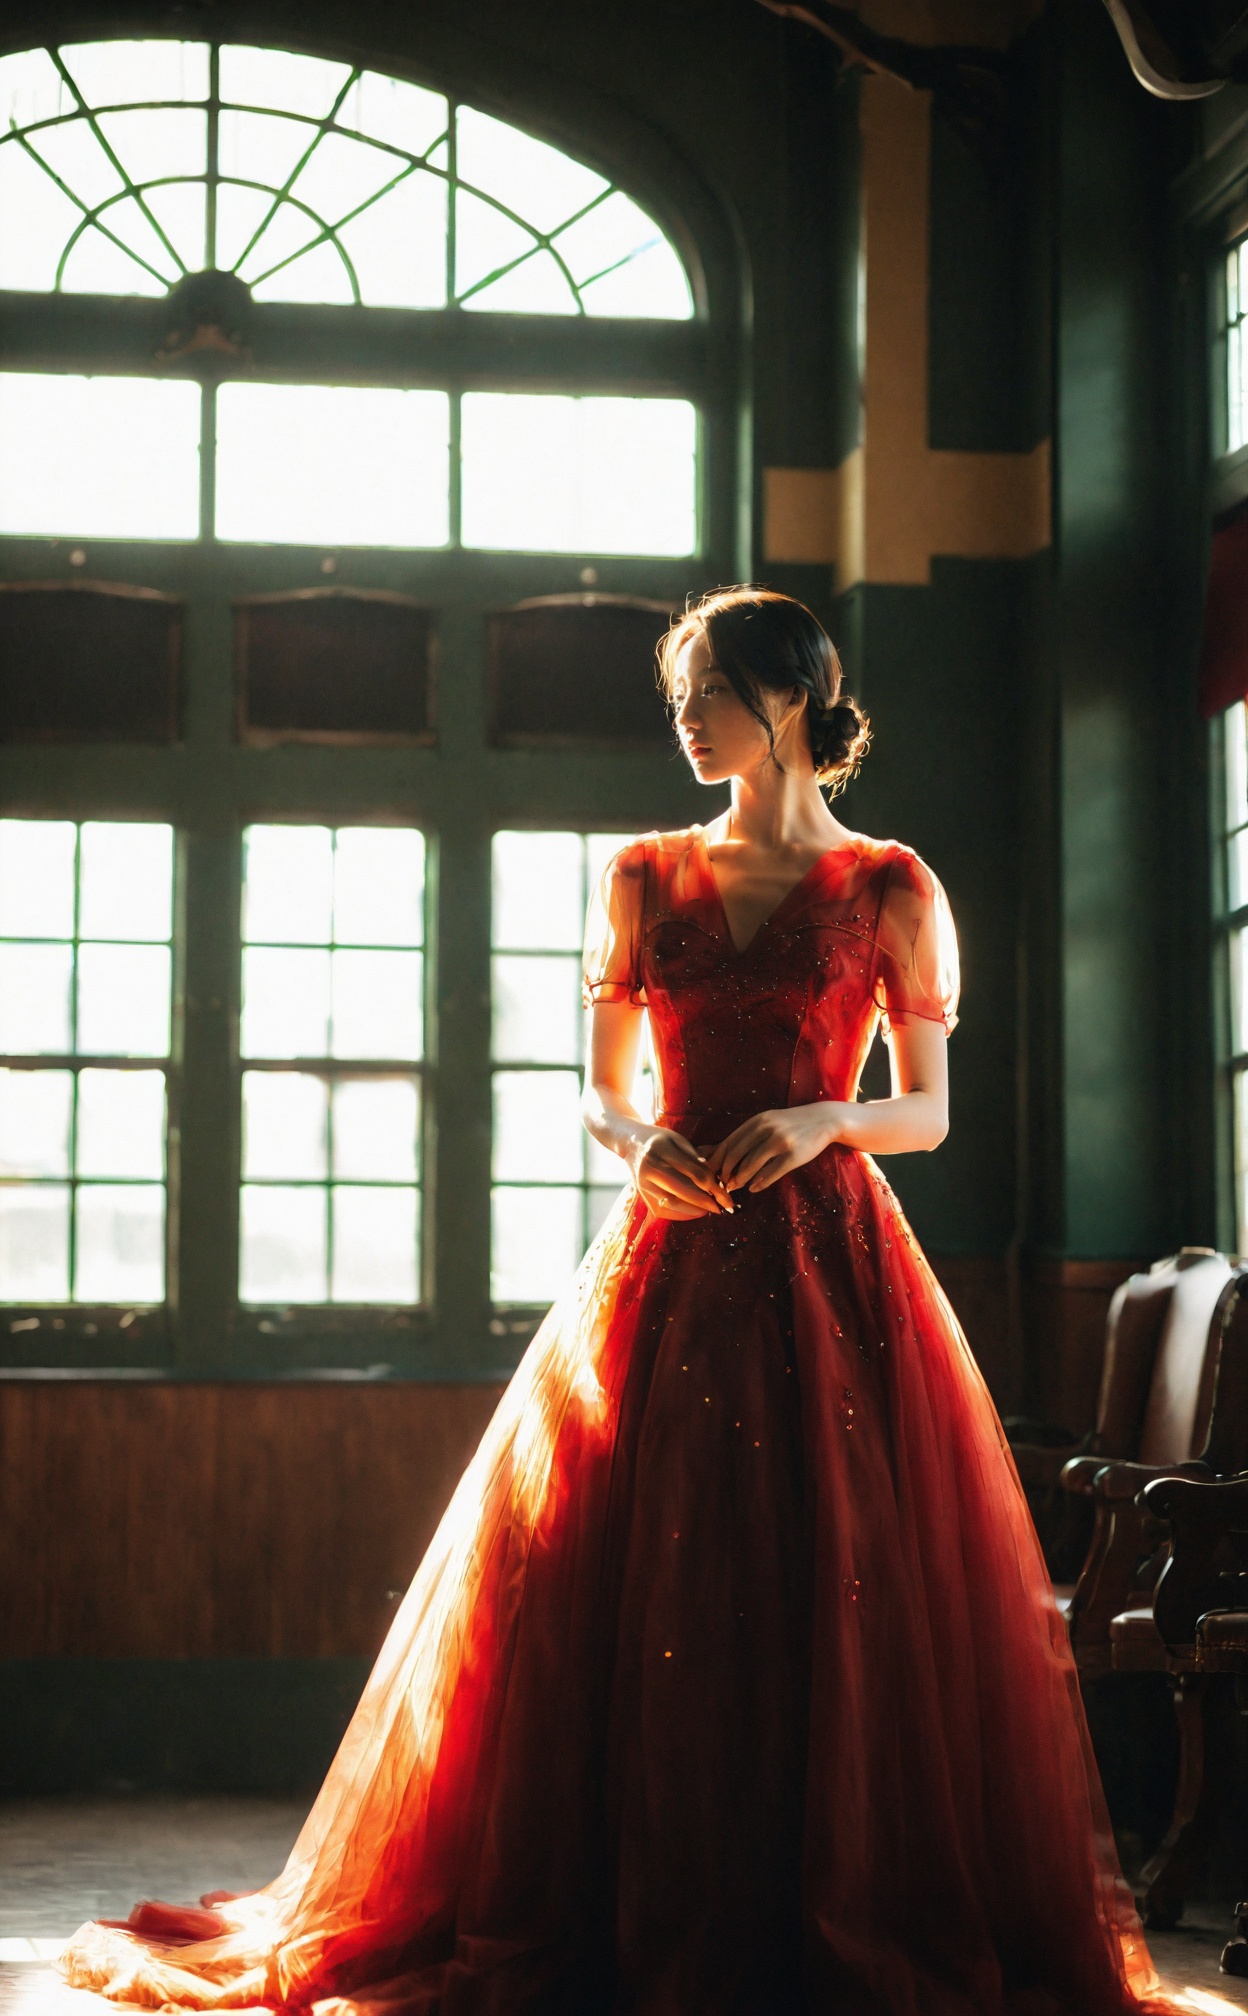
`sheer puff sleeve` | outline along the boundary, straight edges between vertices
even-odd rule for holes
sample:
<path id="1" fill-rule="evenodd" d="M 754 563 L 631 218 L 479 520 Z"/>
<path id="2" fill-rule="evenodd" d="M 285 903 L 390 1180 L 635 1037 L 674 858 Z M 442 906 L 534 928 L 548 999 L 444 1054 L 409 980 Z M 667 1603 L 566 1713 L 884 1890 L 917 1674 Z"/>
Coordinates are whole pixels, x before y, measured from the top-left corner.
<path id="1" fill-rule="evenodd" d="M 645 841 L 635 841 L 626 846 L 609 861 L 588 906 L 583 965 L 583 998 L 586 1008 L 601 1002 L 628 1002 L 640 1007 L 645 1001 L 641 969 L 646 868 Z"/>
<path id="2" fill-rule="evenodd" d="M 885 1030 L 918 1019 L 940 1022 L 948 1034 L 956 1024 L 959 989 L 959 959 L 956 933 L 946 893 L 934 873 L 911 850 L 901 849 L 889 866 L 879 917 L 874 997 L 881 1011 Z"/>

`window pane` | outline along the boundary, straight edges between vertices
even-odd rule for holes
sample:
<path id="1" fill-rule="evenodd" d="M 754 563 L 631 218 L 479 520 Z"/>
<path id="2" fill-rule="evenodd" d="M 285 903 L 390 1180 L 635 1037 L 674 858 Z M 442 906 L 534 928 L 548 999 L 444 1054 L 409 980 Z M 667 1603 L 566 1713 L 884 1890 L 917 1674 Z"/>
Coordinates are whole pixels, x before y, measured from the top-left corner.
<path id="1" fill-rule="evenodd" d="M 186 381 L 0 372 L 0 532 L 106 538 L 195 539 L 199 529 L 199 447 L 201 394 L 198 386 Z"/>
<path id="2" fill-rule="evenodd" d="M 76 1213 L 76 1251 L 74 1295 L 76 1301 L 157 1303 L 164 1298 L 164 1233 L 165 1195 L 163 1186 L 152 1184 L 86 1184 L 78 1189 Z"/>
<path id="3" fill-rule="evenodd" d="M 1231 975 L 1231 1034 L 1232 1052 L 1239 1055 L 1248 1052 L 1248 929 L 1240 929 L 1230 933 L 1229 944 Z"/>
<path id="4" fill-rule="evenodd" d="M 290 205 L 280 205 L 275 214 L 272 189 L 244 186 L 227 180 L 219 185 L 216 224 L 217 259 L 220 270 L 234 270 L 246 258 L 250 267 L 256 255 L 253 245 L 262 229 L 272 249 L 268 263 L 301 245 L 312 242 L 319 228 L 315 220 Z M 220 116 L 220 148 L 223 174 L 253 174 L 258 181 L 280 188 L 311 135 L 291 122 L 223 111 Z"/>
<path id="5" fill-rule="evenodd" d="M 104 41 L 63 45 L 60 54 L 85 100 L 94 107 L 151 101 L 207 99 L 209 83 L 209 51 L 207 43 L 154 40 Z"/>
<path id="6" fill-rule="evenodd" d="M 68 1188 L 49 1184 L 36 1186 L 0 1185 L 0 1300 L 11 1302 L 57 1302 L 69 1299 L 69 1222 L 70 1194 Z"/>
<path id="7" fill-rule="evenodd" d="M 404 81 L 366 70 L 350 88 L 335 123 L 392 145 L 414 155 L 424 155 L 448 128 L 448 103 L 444 96 Z"/>
<path id="8" fill-rule="evenodd" d="M 325 302 L 351 306 L 356 299 L 349 270 L 334 241 L 322 237 L 292 258 L 284 246 L 272 243 L 283 236 L 282 227 L 290 219 L 299 219 L 291 228 L 291 236 L 303 236 L 307 213 L 297 212 L 292 205 L 285 202 L 251 254 L 240 265 L 240 274 L 248 280 L 257 301 Z M 289 541 L 291 534 L 285 529 L 279 536 Z"/>
<path id="9" fill-rule="evenodd" d="M 368 305 L 434 309 L 446 305 L 446 239 L 447 197 L 445 181 L 419 170 L 344 226 L 337 235 L 354 265 L 362 301 Z M 402 165 L 391 157 L 394 168 Z"/>
<path id="10" fill-rule="evenodd" d="M 80 870 L 80 935 L 84 938 L 124 940 L 168 940 L 172 931 L 173 832 L 168 825 L 88 822 L 82 826 Z"/>
<path id="11" fill-rule="evenodd" d="M 582 1179 L 585 1135 L 580 1115 L 581 1091 L 579 1073 L 572 1071 L 501 1071 L 494 1073 L 494 1177 L 499 1182 L 578 1182 Z"/>
<path id="12" fill-rule="evenodd" d="M 628 844 L 633 836 L 615 832 L 611 833 L 591 833 L 585 835 L 587 866 L 587 895 L 596 889 L 609 862 Z"/>
<path id="13" fill-rule="evenodd" d="M 1248 709 L 1241 700 L 1225 712 L 1224 721 L 1226 752 L 1226 829 L 1230 831 L 1248 823 Z"/>
<path id="14" fill-rule="evenodd" d="M 418 952 L 394 951 L 334 951 L 333 956 L 333 1055 L 340 1058 L 416 1059 L 422 1053 L 422 955 Z"/>
<path id="15" fill-rule="evenodd" d="M 326 950 L 250 948 L 244 952 L 241 1046 L 243 1056 L 259 1058 L 323 1057 L 329 1052 L 330 956 Z"/>
<path id="16" fill-rule="evenodd" d="M 72 822 L 0 820 L 0 937 L 72 937 L 74 914 L 74 869 L 76 829 Z"/>
<path id="17" fill-rule="evenodd" d="M 40 47 L 0 57 L 0 123 L 6 131 L 12 123 L 19 126 L 54 117 L 72 109 L 72 100 L 56 67 L 46 50 Z"/>
<path id="18" fill-rule="evenodd" d="M 333 1144 L 334 1174 L 340 1177 L 366 1181 L 414 1182 L 418 1173 L 419 1119 L 419 1083 L 409 1079 L 341 1080 L 333 1087 Z"/>
<path id="19" fill-rule="evenodd" d="M 596 313 L 687 319 L 693 312 L 688 282 L 676 253 L 652 221 L 631 199 L 617 190 L 560 233 L 553 243 L 580 287 L 590 287 L 585 306 Z"/>
<path id="20" fill-rule="evenodd" d="M 4 1070 L 0 1072 L 0 1176 L 69 1176 L 69 1149 L 73 1078 L 70 1072 L 51 1070 L 20 1071 Z"/>
<path id="21" fill-rule="evenodd" d="M 580 951 L 583 937 L 585 901 L 582 840 L 578 834 L 562 832 L 501 832 L 493 835 L 492 944 L 506 950 Z"/>
<path id="22" fill-rule="evenodd" d="M 150 181 L 170 177 L 204 176 L 207 165 L 207 117 L 202 110 L 147 107 L 104 114 L 97 122 L 110 148 L 120 161 L 132 185 L 138 187 Z"/>
<path id="23" fill-rule="evenodd" d="M 448 540 L 449 402 L 444 392 L 368 388 L 231 383 L 220 387 L 217 411 L 217 531 L 222 539 L 321 545 L 440 546 Z"/>
<path id="24" fill-rule="evenodd" d="M 621 1184 L 613 1188 L 606 1186 L 593 1186 L 588 1193 L 588 1232 L 591 1243 L 597 1236 L 625 1186 Z"/>
<path id="25" fill-rule="evenodd" d="M 153 1071 L 126 1072 L 86 1069 L 79 1074 L 76 1150 L 77 1174 L 88 1177 L 161 1178 L 165 1172 L 166 1101 L 164 1073 Z"/>
<path id="26" fill-rule="evenodd" d="M 406 165 L 390 152 L 331 131 L 320 138 L 292 184 L 292 195 L 332 225 L 379 194 Z"/>
<path id="27" fill-rule="evenodd" d="M 576 955 L 494 955 L 492 965 L 493 1056 L 500 1061 L 579 1064 L 582 1052 L 581 969 Z"/>
<path id="28" fill-rule="evenodd" d="M 206 190 L 203 183 L 181 182 L 147 189 L 147 205 L 190 271 L 200 271 L 206 264 Z"/>
<path id="29" fill-rule="evenodd" d="M 463 540 L 468 547 L 554 552 L 689 554 L 696 545 L 696 413 L 686 401 L 473 392 L 462 401 L 462 464 Z"/>
<path id="30" fill-rule="evenodd" d="M 336 835 L 334 870 L 334 938 L 337 944 L 419 946 L 423 941 L 424 842 L 422 833 L 409 829 L 339 828 Z"/>
<path id="31" fill-rule="evenodd" d="M 582 288 L 582 299 L 587 315 L 690 319 L 694 309 L 687 275 L 673 247 L 666 240 L 654 244 Z"/>
<path id="32" fill-rule="evenodd" d="M 565 1188 L 518 1189 L 495 1188 L 492 1194 L 492 1255 L 491 1296 L 495 1302 L 548 1303 L 567 1286 L 582 1255 L 582 1197 L 579 1189 Z"/>
<path id="33" fill-rule="evenodd" d="M 66 1054 L 72 1049 L 70 1011 L 73 953 L 70 945 L 0 944 L 0 1054 L 19 1055 Z"/>
<path id="34" fill-rule="evenodd" d="M 13 139 L 0 146 L 0 285 L 9 290 L 50 291 L 55 285 L 60 254 L 83 216 L 78 207 L 60 190 L 50 174 Z"/>
<path id="35" fill-rule="evenodd" d="M 327 1295 L 327 1193 L 321 1188 L 243 1187 L 241 1199 L 241 1249 L 240 1294 L 244 1302 L 324 1302 Z"/>
<path id="36" fill-rule="evenodd" d="M 222 45 L 219 56 L 221 99 L 238 104 L 274 107 L 318 120 L 327 116 L 350 73 L 350 67 L 339 62 L 272 49 L 240 45 Z"/>
<path id="37" fill-rule="evenodd" d="M 1228 841 L 1227 854 L 1227 893 L 1230 909 L 1237 909 L 1248 902 L 1248 828 L 1242 828 Z"/>
<path id="38" fill-rule="evenodd" d="M 1248 1072 L 1236 1072 L 1233 1082 L 1235 1179 L 1238 1251 L 1242 1255 L 1248 1248 Z"/>
<path id="39" fill-rule="evenodd" d="M 255 943 L 328 945 L 332 936 L 333 845 L 329 828 L 289 825 L 251 826 L 244 835 L 244 939 Z"/>
<path id="40" fill-rule="evenodd" d="M 458 172 L 461 181 L 498 200 L 545 235 L 552 232 L 610 187 L 604 178 L 549 145 L 472 108 L 459 107 L 457 120 Z"/>
<path id="41" fill-rule="evenodd" d="M 279 1072 L 248 1072 L 243 1074 L 243 1175 L 247 1179 L 275 1178 L 321 1180 L 328 1174 L 328 1087 L 324 1079 L 306 1074 Z"/>
<path id="42" fill-rule="evenodd" d="M 100 944 L 83 944 L 78 952 L 78 1051 L 87 1054 L 164 1057 L 169 1053 L 170 1009 L 170 955 L 167 947 Z"/>
<path id="43" fill-rule="evenodd" d="M 376 1303 L 415 1303 L 418 1299 L 417 1241 L 417 1192 L 408 1188 L 333 1188 L 333 1255 L 332 1300 L 339 1302 Z"/>

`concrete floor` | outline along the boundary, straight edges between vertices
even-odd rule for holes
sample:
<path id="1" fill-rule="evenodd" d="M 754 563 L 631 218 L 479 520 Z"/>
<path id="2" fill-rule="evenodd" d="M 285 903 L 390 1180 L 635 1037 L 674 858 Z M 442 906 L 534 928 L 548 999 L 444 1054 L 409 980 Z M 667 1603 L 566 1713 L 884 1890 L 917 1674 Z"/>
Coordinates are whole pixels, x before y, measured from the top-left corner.
<path id="1" fill-rule="evenodd" d="M 48 1964 L 57 1947 L 87 1918 L 125 1916 L 137 1898 L 154 1895 L 177 1901 L 193 1900 L 210 1887 L 240 1891 L 261 1886 L 280 1870 L 305 1814 L 305 1803 L 239 1798 L 13 1800 L 0 1803 L 0 2012 L 36 2016 L 84 2016 L 111 2006 L 63 1987 Z M 1149 1942 L 1166 1990 L 1197 2016 L 1229 2016 L 1248 2007 L 1248 1983 L 1219 1973 L 1219 1952 L 1231 1929 L 1230 1907 L 1192 1906 L 1184 1925 L 1169 1935 L 1154 1935 Z"/>

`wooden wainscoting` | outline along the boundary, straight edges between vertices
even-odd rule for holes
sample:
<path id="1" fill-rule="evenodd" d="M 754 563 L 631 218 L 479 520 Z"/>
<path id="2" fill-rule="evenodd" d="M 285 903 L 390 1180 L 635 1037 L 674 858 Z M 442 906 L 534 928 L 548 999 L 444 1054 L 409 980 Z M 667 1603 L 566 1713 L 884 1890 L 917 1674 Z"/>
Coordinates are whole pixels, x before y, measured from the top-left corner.
<path id="1" fill-rule="evenodd" d="M 193 1658 L 373 1656 L 415 1567 L 498 1399 L 498 1388 L 461 1385 L 314 1383 L 158 1384 L 59 1379 L 0 1381 L 0 1658 Z"/>

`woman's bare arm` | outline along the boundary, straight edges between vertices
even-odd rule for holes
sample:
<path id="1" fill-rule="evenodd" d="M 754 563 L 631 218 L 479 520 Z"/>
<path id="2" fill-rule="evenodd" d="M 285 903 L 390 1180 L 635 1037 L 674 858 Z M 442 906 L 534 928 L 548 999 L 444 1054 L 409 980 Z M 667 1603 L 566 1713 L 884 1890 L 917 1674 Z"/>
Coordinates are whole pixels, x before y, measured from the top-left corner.
<path id="1" fill-rule="evenodd" d="M 682 1135 L 644 1120 L 631 1101 L 636 1076 L 643 1011 L 627 1001 L 595 1004 L 591 1012 L 583 1116 L 590 1135 L 625 1161 L 647 1206 L 667 1218 L 690 1219 L 733 1209 L 729 1195 L 702 1155 Z"/>
<path id="2" fill-rule="evenodd" d="M 863 1152 L 886 1154 L 931 1150 L 938 1146 L 948 1132 L 947 1038 L 941 1023 L 917 1019 L 896 1026 L 889 1039 L 892 1092 L 890 1098 L 865 1102 L 827 1101 L 759 1113 L 708 1153 L 708 1161 L 730 1190 L 762 1190 L 837 1142 Z"/>

